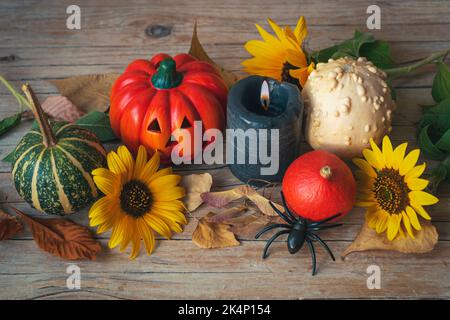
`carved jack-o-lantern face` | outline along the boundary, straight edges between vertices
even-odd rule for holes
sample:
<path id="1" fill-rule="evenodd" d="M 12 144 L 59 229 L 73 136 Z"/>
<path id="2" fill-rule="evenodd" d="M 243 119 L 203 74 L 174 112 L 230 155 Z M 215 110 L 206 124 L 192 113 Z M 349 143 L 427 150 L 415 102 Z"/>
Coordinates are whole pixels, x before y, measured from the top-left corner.
<path id="1" fill-rule="evenodd" d="M 202 121 L 203 131 L 211 128 L 224 129 L 227 88 L 215 68 L 205 62 L 198 61 L 186 54 L 177 55 L 173 59 L 166 55 L 161 54 L 154 57 L 151 61 L 139 60 L 132 63 L 114 85 L 112 90 L 110 115 L 112 127 L 115 132 L 131 150 L 136 151 L 140 144 L 144 145 L 148 150 L 153 151 L 157 150 L 160 154 L 162 162 L 170 162 L 171 153 L 174 146 L 183 141 L 172 141 L 171 136 L 178 129 L 185 129 L 194 139 L 194 121 Z M 193 158 L 194 142 L 191 140 L 191 150 L 183 150 L 189 155 L 181 154 L 181 156 Z"/>

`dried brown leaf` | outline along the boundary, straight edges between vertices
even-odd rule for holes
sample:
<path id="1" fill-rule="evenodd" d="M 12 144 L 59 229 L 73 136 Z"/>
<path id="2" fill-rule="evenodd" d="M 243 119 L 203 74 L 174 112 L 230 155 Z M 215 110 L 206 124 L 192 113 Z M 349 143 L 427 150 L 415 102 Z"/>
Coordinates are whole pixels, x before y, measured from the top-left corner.
<path id="1" fill-rule="evenodd" d="M 23 231 L 23 227 L 22 225 L 16 218 L 9 215 L 4 212 L 5 211 L 0 210 L 0 241 L 8 239 Z"/>
<path id="2" fill-rule="evenodd" d="M 238 217 L 229 221 L 230 229 L 236 236 L 240 237 L 249 238 L 253 238 L 259 230 L 260 230 L 264 227 L 270 223 L 272 223 L 276 220 L 274 218 L 260 213 L 254 213 L 254 214 Z"/>
<path id="3" fill-rule="evenodd" d="M 221 208 L 233 201 L 241 198 L 245 196 L 247 198 L 255 204 L 262 213 L 269 216 L 277 216 L 276 212 L 272 208 L 269 203 L 269 200 L 261 195 L 254 189 L 247 185 L 236 187 L 236 188 L 224 191 L 216 192 L 209 192 L 201 194 L 201 197 L 204 202 L 211 206 Z M 284 213 L 284 207 L 276 203 L 274 203 L 275 207 Z"/>
<path id="4" fill-rule="evenodd" d="M 60 218 L 45 219 L 41 218 L 33 218 L 18 210 L 13 208 L 18 215 L 29 225 L 34 239 L 41 249 L 61 258 L 70 260 L 87 259 L 93 260 L 101 250 L 101 246 L 92 236 L 89 230 L 85 227 L 68 220 Z"/>
<path id="5" fill-rule="evenodd" d="M 185 188 L 186 192 L 183 202 L 189 211 L 193 211 L 197 209 L 203 202 L 201 195 L 202 193 L 209 192 L 211 188 L 213 180 L 211 174 L 207 173 L 202 174 L 193 174 L 182 177 L 181 185 Z"/>
<path id="6" fill-rule="evenodd" d="M 49 82 L 57 87 L 57 88 L 62 95 L 66 97 L 81 110 L 86 113 L 93 111 L 106 111 L 109 105 L 109 99 L 111 87 L 120 74 L 108 73 L 106 74 L 94 74 L 70 77 L 65 79 L 51 80 Z"/>
<path id="7" fill-rule="evenodd" d="M 229 71 L 221 67 L 214 62 L 208 55 L 201 44 L 198 38 L 197 31 L 197 24 L 195 21 L 193 33 L 191 41 L 191 45 L 189 50 L 189 54 L 202 61 L 206 61 L 218 69 L 224 81 L 229 89 L 238 79 L 236 75 Z"/>
<path id="8" fill-rule="evenodd" d="M 197 226 L 192 235 L 192 240 L 198 247 L 203 248 L 221 248 L 234 246 L 238 246 L 240 243 L 236 239 L 234 234 L 229 229 L 230 227 L 225 223 L 215 223 L 209 221 L 216 215 L 212 212 L 203 217 L 200 219 Z"/>
<path id="9" fill-rule="evenodd" d="M 353 252 L 372 250 L 387 250 L 396 251 L 404 253 L 425 253 L 431 251 L 434 247 L 438 240 L 438 234 L 435 227 L 428 221 L 422 222 L 422 231 L 415 231 L 415 238 L 413 239 L 408 236 L 404 236 L 400 235 L 392 241 L 388 240 L 385 234 L 379 234 L 374 230 L 368 227 L 367 222 L 364 223 L 359 233 L 351 245 L 341 254 L 342 258 Z"/>
<path id="10" fill-rule="evenodd" d="M 215 215 L 210 217 L 209 216 L 208 221 L 212 223 L 228 223 L 233 219 L 240 216 L 245 212 L 247 211 L 248 207 L 245 205 L 238 205 L 240 206 L 233 207 L 226 210 L 220 213 L 214 214 Z"/>
<path id="11" fill-rule="evenodd" d="M 62 121 L 74 122 L 86 114 L 82 111 L 67 98 L 67 97 L 59 95 L 54 96 L 50 96 L 42 103 L 42 107 L 46 114 L 52 118 L 59 121 L 64 120 Z"/>

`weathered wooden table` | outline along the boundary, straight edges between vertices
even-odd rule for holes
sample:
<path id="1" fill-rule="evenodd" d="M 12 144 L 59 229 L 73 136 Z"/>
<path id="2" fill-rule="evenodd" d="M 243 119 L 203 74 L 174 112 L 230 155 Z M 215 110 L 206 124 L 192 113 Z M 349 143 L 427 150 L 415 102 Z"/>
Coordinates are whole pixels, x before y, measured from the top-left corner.
<path id="1" fill-rule="evenodd" d="M 262 262 L 260 253 L 265 242 L 241 238 L 241 246 L 217 250 L 200 249 L 191 242 L 191 235 L 197 221 L 191 218 L 184 232 L 171 241 L 160 240 L 154 254 L 150 257 L 143 254 L 133 262 L 125 254 L 106 248 L 108 235 L 99 237 L 105 249 L 96 261 L 75 262 L 81 269 L 81 290 L 69 290 L 66 286 L 66 269 L 70 262 L 60 260 L 38 249 L 28 231 L 14 239 L 0 242 L 0 299 L 109 298 L 113 299 L 136 298 L 217 298 L 222 299 L 259 298 L 292 299 L 315 298 L 450 298 L 450 187 L 445 185 L 440 192 L 440 201 L 430 212 L 440 235 L 438 244 L 433 252 L 415 256 L 386 252 L 356 253 L 334 263 L 320 248 L 318 255 L 319 274 L 312 278 L 309 253 L 304 251 L 296 255 L 286 254 L 285 243 L 279 242 L 273 245 L 270 258 Z M 18 88 L 22 82 L 29 82 L 42 99 L 58 92 L 46 80 L 93 73 L 121 72 L 132 59 L 149 57 L 158 52 L 176 53 L 188 51 L 194 22 L 197 18 L 199 37 L 210 56 L 225 67 L 240 73 L 240 63 L 247 55 L 243 47 L 246 41 L 258 37 L 253 23 L 267 24 L 264 19 L 269 16 L 281 24 L 294 25 L 300 15 L 305 15 L 308 21 L 311 48 L 320 48 L 351 36 L 355 28 L 366 30 L 366 8 L 374 1 L 269 1 L 253 0 L 239 1 L 181 0 L 151 1 L 80 1 L 75 2 L 81 7 L 82 22 L 81 30 L 66 30 L 66 8 L 73 1 L 2 1 L 0 5 L 0 72 Z M 409 62 L 450 46 L 450 3 L 446 1 L 404 1 L 376 1 L 382 10 L 382 28 L 373 32 L 376 37 L 390 41 L 396 62 Z M 407 139 L 412 147 L 416 142 L 416 123 L 422 113 L 419 104 L 431 103 L 430 91 L 433 67 L 429 66 L 409 77 L 396 81 L 399 107 L 395 114 L 392 137 L 396 144 Z M 324 231 L 322 235 L 338 255 L 351 243 L 363 220 L 363 211 L 356 209 L 344 219 L 345 226 L 337 230 Z M 36 213 L 20 199 L 12 185 L 9 164 L 0 161 L 0 207 L 10 204 L 28 213 Z M 179 168 L 180 173 L 210 172 L 214 179 L 213 190 L 220 190 L 241 184 L 224 165 L 204 168 Z M 0 158 L 11 151 L 31 125 L 26 122 L 12 132 L 0 138 Z M 17 103 L 2 86 L 0 90 L 0 118 L 13 114 Z M 381 269 L 381 290 L 369 290 L 366 285 L 368 265 L 378 265 Z M 75 221 L 87 225 L 87 215 L 86 210 L 70 217 Z M 194 214 L 200 217 L 212 208 L 203 208 Z M 151 26 L 163 26 L 159 33 Z"/>

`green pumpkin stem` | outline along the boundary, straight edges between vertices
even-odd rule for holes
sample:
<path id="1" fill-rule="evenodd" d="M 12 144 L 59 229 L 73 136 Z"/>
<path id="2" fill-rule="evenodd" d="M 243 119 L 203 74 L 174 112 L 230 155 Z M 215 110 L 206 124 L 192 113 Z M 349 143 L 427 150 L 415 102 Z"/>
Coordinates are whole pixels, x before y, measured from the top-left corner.
<path id="1" fill-rule="evenodd" d="M 176 71 L 176 62 L 170 57 L 165 59 L 160 63 L 156 73 L 153 76 L 151 80 L 155 88 L 162 89 L 167 89 L 172 88 L 177 86 L 181 83 L 182 79 L 182 74 Z"/>
<path id="2" fill-rule="evenodd" d="M 22 90 L 25 94 L 31 107 L 33 113 L 39 126 L 41 132 L 43 137 L 43 144 L 47 147 L 51 147 L 55 145 L 57 141 L 55 135 L 54 135 L 49 122 L 47 116 L 44 112 L 39 101 L 36 96 L 29 84 L 25 84 L 22 86 Z"/>

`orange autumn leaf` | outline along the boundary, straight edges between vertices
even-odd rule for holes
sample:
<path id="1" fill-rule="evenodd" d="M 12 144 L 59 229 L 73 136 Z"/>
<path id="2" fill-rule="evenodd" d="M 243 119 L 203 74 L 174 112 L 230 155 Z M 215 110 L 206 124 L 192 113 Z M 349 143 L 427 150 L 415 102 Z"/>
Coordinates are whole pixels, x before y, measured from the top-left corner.
<path id="1" fill-rule="evenodd" d="M 23 227 L 22 225 L 16 218 L 9 215 L 4 212 L 5 211 L 0 210 L 0 241 L 8 239 L 23 231 Z"/>
<path id="2" fill-rule="evenodd" d="M 233 201 L 245 197 L 255 204 L 262 213 L 269 216 L 278 216 L 270 205 L 268 199 L 258 193 L 255 189 L 247 185 L 243 185 L 229 190 L 217 192 L 209 192 L 201 194 L 201 197 L 204 202 L 214 207 L 221 208 Z M 276 203 L 274 203 L 275 207 L 284 213 L 284 207 Z"/>
<path id="3" fill-rule="evenodd" d="M 77 224 L 69 220 L 58 218 L 47 219 L 41 218 L 33 218 L 14 208 L 12 208 L 29 226 L 34 239 L 41 249 L 54 255 L 69 260 L 88 259 L 93 260 L 101 250 L 101 246 L 92 236 L 89 230 L 85 227 Z"/>
<path id="4" fill-rule="evenodd" d="M 397 251 L 403 253 L 425 253 L 431 251 L 434 247 L 438 240 L 438 234 L 435 227 L 428 221 L 421 222 L 422 228 L 420 231 L 415 231 L 415 239 L 404 235 L 399 235 L 392 241 L 388 240 L 385 235 L 379 234 L 374 230 L 368 227 L 367 221 L 365 222 L 352 244 L 343 252 L 341 256 L 344 257 L 351 253 L 355 252 L 371 250 L 386 250 Z"/>
<path id="5" fill-rule="evenodd" d="M 212 248 L 221 248 L 234 246 L 238 246 L 240 243 L 236 239 L 234 233 L 229 230 L 230 227 L 225 223 L 218 223 L 212 222 L 209 220 L 215 216 L 215 214 L 211 212 L 204 217 L 200 219 L 196 228 L 192 235 L 192 240 L 198 247 L 203 248 L 211 249 Z"/>
<path id="6" fill-rule="evenodd" d="M 208 55 L 201 44 L 198 38 L 197 31 L 197 22 L 195 22 L 194 27 L 193 33 L 191 41 L 191 45 L 188 53 L 199 60 L 207 62 L 217 68 L 227 87 L 230 88 L 237 80 L 237 76 L 231 72 L 221 67 L 212 60 Z"/>

